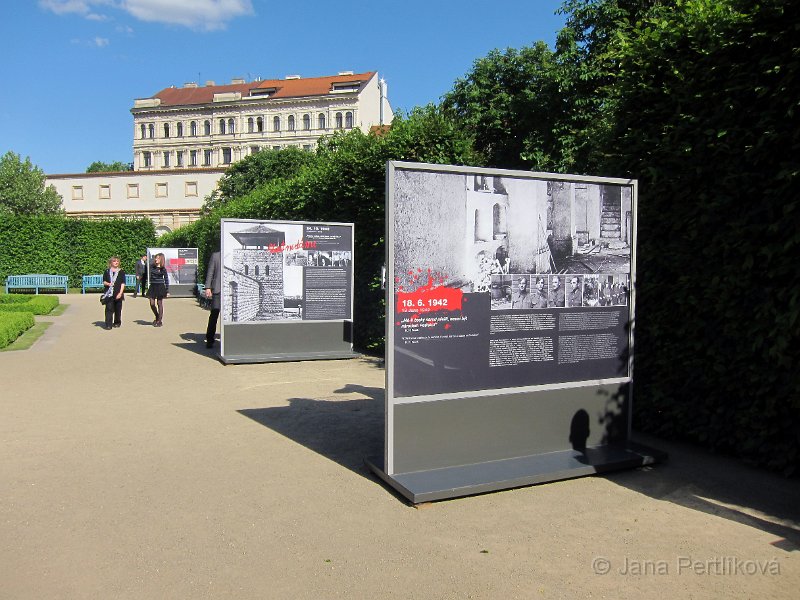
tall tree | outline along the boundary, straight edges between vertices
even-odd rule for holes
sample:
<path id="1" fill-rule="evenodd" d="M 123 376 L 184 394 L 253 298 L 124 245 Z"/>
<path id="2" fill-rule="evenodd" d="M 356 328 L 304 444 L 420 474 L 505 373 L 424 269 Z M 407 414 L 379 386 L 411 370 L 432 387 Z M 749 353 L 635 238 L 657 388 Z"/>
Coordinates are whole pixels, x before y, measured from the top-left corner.
<path id="1" fill-rule="evenodd" d="M 19 155 L 9 150 L 0 160 L 0 213 L 4 212 L 19 215 L 28 215 L 49 213 L 53 214 L 62 212 L 61 204 L 62 199 L 53 186 L 45 186 L 45 173 L 39 168 L 31 163 L 29 156 L 23 161 Z"/>

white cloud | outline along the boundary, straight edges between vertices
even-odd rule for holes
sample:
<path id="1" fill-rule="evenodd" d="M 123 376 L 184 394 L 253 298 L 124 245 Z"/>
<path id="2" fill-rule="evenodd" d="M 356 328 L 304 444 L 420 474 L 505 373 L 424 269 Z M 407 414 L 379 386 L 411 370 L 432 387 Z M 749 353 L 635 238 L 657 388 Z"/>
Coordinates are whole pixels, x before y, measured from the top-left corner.
<path id="1" fill-rule="evenodd" d="M 108 38 L 95 37 L 93 40 L 94 45 L 101 48 L 109 45 L 109 41 Z"/>
<path id="2" fill-rule="evenodd" d="M 224 28 L 228 21 L 235 18 L 254 14 L 251 0 L 123 0 L 122 7 L 133 16 L 143 21 L 167 23 L 184 26 L 195 29 L 212 30 Z"/>
<path id="3" fill-rule="evenodd" d="M 162 23 L 209 31 L 224 28 L 229 20 L 254 14 L 252 0 L 39 0 L 39 6 L 58 15 L 76 14 L 91 20 L 108 20 L 107 16 L 96 11 L 97 6 L 121 10 L 142 21 Z"/>

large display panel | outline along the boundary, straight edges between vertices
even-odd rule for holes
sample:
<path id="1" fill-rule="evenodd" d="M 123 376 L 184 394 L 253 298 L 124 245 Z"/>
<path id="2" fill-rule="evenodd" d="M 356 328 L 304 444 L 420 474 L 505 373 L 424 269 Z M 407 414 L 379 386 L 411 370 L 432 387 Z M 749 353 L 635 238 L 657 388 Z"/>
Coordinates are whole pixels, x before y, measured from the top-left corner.
<path id="1" fill-rule="evenodd" d="M 222 219 L 221 224 L 221 250 L 222 272 L 221 299 L 221 359 L 229 363 L 336 358 L 350 358 L 357 355 L 352 351 L 353 289 L 353 259 L 354 237 L 352 224 Z"/>
<path id="2" fill-rule="evenodd" d="M 169 284 L 169 292 L 171 297 L 193 297 L 196 292 L 198 261 L 198 248 L 147 248 L 148 280 L 149 272 L 154 256 L 159 253 L 163 253 L 165 258 L 165 266 L 168 274 Z"/>
<path id="3" fill-rule="evenodd" d="M 387 166 L 387 329 L 386 442 L 382 468 L 372 468 L 413 501 L 432 500 L 578 475 L 642 463 L 641 452 L 632 451 L 629 436 L 634 302 L 636 181 L 449 166 L 393 162 Z"/>

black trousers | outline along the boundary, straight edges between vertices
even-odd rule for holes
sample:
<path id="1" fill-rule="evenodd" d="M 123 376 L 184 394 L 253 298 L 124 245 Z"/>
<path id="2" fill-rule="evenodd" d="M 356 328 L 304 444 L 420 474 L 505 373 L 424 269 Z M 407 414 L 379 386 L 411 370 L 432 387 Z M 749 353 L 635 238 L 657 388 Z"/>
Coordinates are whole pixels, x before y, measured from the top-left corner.
<path id="1" fill-rule="evenodd" d="M 206 337 L 206 342 L 213 342 L 215 339 L 218 318 L 220 313 L 220 308 L 213 309 L 213 307 L 210 311 L 207 328 Z"/>
<path id="2" fill-rule="evenodd" d="M 113 320 L 113 324 L 117 325 L 121 324 L 121 316 L 123 301 L 124 300 L 111 297 L 105 305 L 105 325 L 108 327 L 112 326 L 112 318 Z"/>

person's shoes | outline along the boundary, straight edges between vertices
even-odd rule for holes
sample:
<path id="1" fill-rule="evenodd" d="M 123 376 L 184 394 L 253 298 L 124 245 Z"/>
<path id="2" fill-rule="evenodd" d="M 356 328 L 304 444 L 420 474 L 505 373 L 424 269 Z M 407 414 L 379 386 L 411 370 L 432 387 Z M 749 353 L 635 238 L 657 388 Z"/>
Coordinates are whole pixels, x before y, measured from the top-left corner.
<path id="1" fill-rule="evenodd" d="M 133 298 L 136 298 L 137 297 L 137 293 L 135 291 L 133 294 Z"/>
<path id="2" fill-rule="evenodd" d="M 108 325 L 104 325 L 104 329 L 107 330 L 111 330 L 112 328 L 112 326 Z"/>
<path id="3" fill-rule="evenodd" d="M 214 345 L 214 340 L 206 340 L 205 345 L 206 348 L 212 348 Z"/>
<path id="4" fill-rule="evenodd" d="M 160 320 L 156 322 L 156 327 L 162 327 L 162 320 L 161 322 Z"/>
<path id="5" fill-rule="evenodd" d="M 152 324 L 154 327 L 158 327 L 159 326 L 159 322 L 158 320 L 154 320 Z"/>
<path id="6" fill-rule="evenodd" d="M 116 323 L 112 326 L 115 328 L 117 328 L 121 327 L 121 323 Z"/>

